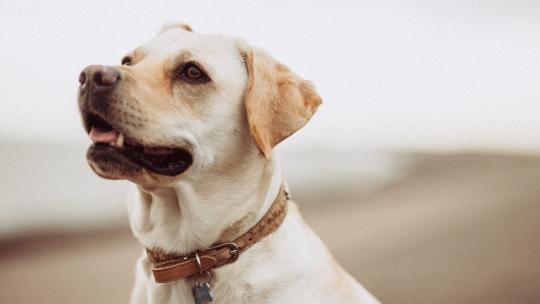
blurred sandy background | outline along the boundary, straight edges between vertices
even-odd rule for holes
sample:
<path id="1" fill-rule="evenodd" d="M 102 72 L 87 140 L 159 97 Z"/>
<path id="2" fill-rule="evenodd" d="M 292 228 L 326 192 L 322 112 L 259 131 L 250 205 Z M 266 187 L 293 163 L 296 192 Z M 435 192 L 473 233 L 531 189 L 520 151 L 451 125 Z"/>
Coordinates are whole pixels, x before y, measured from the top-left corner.
<path id="1" fill-rule="evenodd" d="M 540 167 L 540 156 L 513 156 L 498 154 L 381 154 L 377 156 L 364 155 L 365 163 L 359 158 L 351 157 L 328 169 L 325 175 L 343 174 L 341 179 L 329 180 L 312 179 L 310 184 L 303 183 L 300 175 L 288 174 L 292 192 L 306 220 L 326 243 L 342 265 L 385 303 L 506 303 L 533 304 L 540 303 Z M 124 217 L 102 226 L 83 220 L 73 229 L 59 231 L 43 230 L 22 237 L 6 238 L 0 242 L 0 303 L 127 303 L 133 280 L 133 268 L 136 258 L 143 252 L 130 233 Z M 103 195 L 86 189 L 87 197 L 70 203 L 99 205 Z M 307 177 L 316 172 L 317 163 L 313 161 L 303 171 Z M 295 162 L 295 155 L 285 155 L 285 169 Z M 107 200 L 111 204 L 122 204 L 117 201 Z M 126 185 L 118 181 L 116 187 Z M 114 184 L 105 189 L 114 190 Z M 389 172 L 383 177 L 379 172 Z"/>
<path id="2" fill-rule="evenodd" d="M 212 2 L 208 1 L 109 2 L 108 1 L 0 2 L 0 38 L 4 60 L 0 71 L 0 303 L 127 303 L 133 279 L 133 265 L 142 251 L 129 232 L 124 202 L 130 184 L 102 180 L 93 175 L 83 160 L 88 141 L 79 122 L 75 100 L 78 72 L 89 63 L 118 64 L 123 54 L 152 36 L 164 21 L 177 20 L 191 23 L 196 31 L 239 35 L 256 45 L 264 47 L 303 76 L 314 81 L 326 102 L 307 126 L 280 147 L 284 170 L 293 195 L 308 223 L 315 229 L 343 266 L 384 303 L 413 304 L 451 303 L 540 304 L 540 107 L 540 3 L 536 1 L 463 0 L 449 1 L 274 1 L 270 4 L 259 1 Z"/>

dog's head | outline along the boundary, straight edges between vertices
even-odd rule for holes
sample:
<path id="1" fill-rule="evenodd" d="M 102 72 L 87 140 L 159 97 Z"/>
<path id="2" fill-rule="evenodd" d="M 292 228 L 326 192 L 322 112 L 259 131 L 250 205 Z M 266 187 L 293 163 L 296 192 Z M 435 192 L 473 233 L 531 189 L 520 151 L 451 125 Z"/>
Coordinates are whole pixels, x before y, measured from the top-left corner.
<path id="1" fill-rule="evenodd" d="M 272 148 L 304 125 L 314 113 L 322 101 L 311 84 L 300 78 L 283 65 L 261 50 L 252 48 L 241 40 L 224 36 L 193 33 L 190 27 L 185 25 L 166 26 L 155 38 L 125 55 L 120 66 L 106 66 L 96 65 L 85 68 L 80 75 L 79 106 L 84 126 L 93 142 L 87 153 L 88 163 L 99 176 L 112 179 L 127 179 L 143 185 L 155 186 L 169 184 L 182 176 L 190 174 L 200 175 L 202 171 L 240 164 L 245 153 L 256 151 L 257 157 L 270 158 Z"/>

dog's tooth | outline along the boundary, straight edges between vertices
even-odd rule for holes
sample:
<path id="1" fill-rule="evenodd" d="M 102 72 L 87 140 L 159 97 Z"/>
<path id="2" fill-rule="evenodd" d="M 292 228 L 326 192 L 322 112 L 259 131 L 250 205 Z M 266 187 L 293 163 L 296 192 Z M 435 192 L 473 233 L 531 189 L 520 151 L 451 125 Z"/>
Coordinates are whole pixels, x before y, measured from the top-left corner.
<path id="1" fill-rule="evenodd" d="M 124 144 L 124 139 L 125 139 L 123 134 L 121 133 L 120 133 L 117 138 L 115 142 L 115 145 L 120 148 L 123 148 Z"/>

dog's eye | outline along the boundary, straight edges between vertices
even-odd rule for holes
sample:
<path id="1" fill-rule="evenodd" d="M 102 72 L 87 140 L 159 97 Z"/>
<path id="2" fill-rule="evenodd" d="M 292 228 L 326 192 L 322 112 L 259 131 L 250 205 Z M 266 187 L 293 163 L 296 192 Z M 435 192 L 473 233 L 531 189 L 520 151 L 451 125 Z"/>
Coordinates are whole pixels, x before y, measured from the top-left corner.
<path id="1" fill-rule="evenodd" d="M 187 63 L 181 68 L 179 73 L 177 73 L 177 77 L 192 83 L 197 83 L 195 84 L 208 82 L 210 80 L 207 75 L 203 72 L 203 70 L 193 63 Z"/>
<path id="2" fill-rule="evenodd" d="M 126 65 L 131 66 L 132 64 L 132 58 L 128 56 L 127 56 L 123 58 L 121 62 L 122 65 Z"/>
<path id="3" fill-rule="evenodd" d="M 186 70 L 186 76 L 192 79 L 198 79 L 202 77 L 203 75 L 202 71 L 198 68 L 195 66 L 189 66 Z"/>

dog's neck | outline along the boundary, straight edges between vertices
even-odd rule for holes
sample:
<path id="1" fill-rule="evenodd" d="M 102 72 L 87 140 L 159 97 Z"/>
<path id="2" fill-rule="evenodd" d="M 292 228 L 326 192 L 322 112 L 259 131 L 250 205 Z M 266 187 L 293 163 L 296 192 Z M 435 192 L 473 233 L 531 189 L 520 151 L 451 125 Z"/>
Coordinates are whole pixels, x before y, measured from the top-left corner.
<path id="1" fill-rule="evenodd" d="M 227 168 L 227 174 L 208 174 L 202 178 L 184 178 L 172 187 L 155 189 L 150 191 L 138 187 L 137 196 L 129 205 L 130 223 L 134 234 L 142 245 L 148 248 L 158 248 L 168 253 L 174 253 L 185 254 L 196 250 L 208 248 L 217 241 L 230 241 L 250 229 L 265 214 L 277 195 L 281 185 L 282 179 L 279 161 L 275 157 L 269 160 L 258 158 L 253 158 L 250 165 Z"/>

